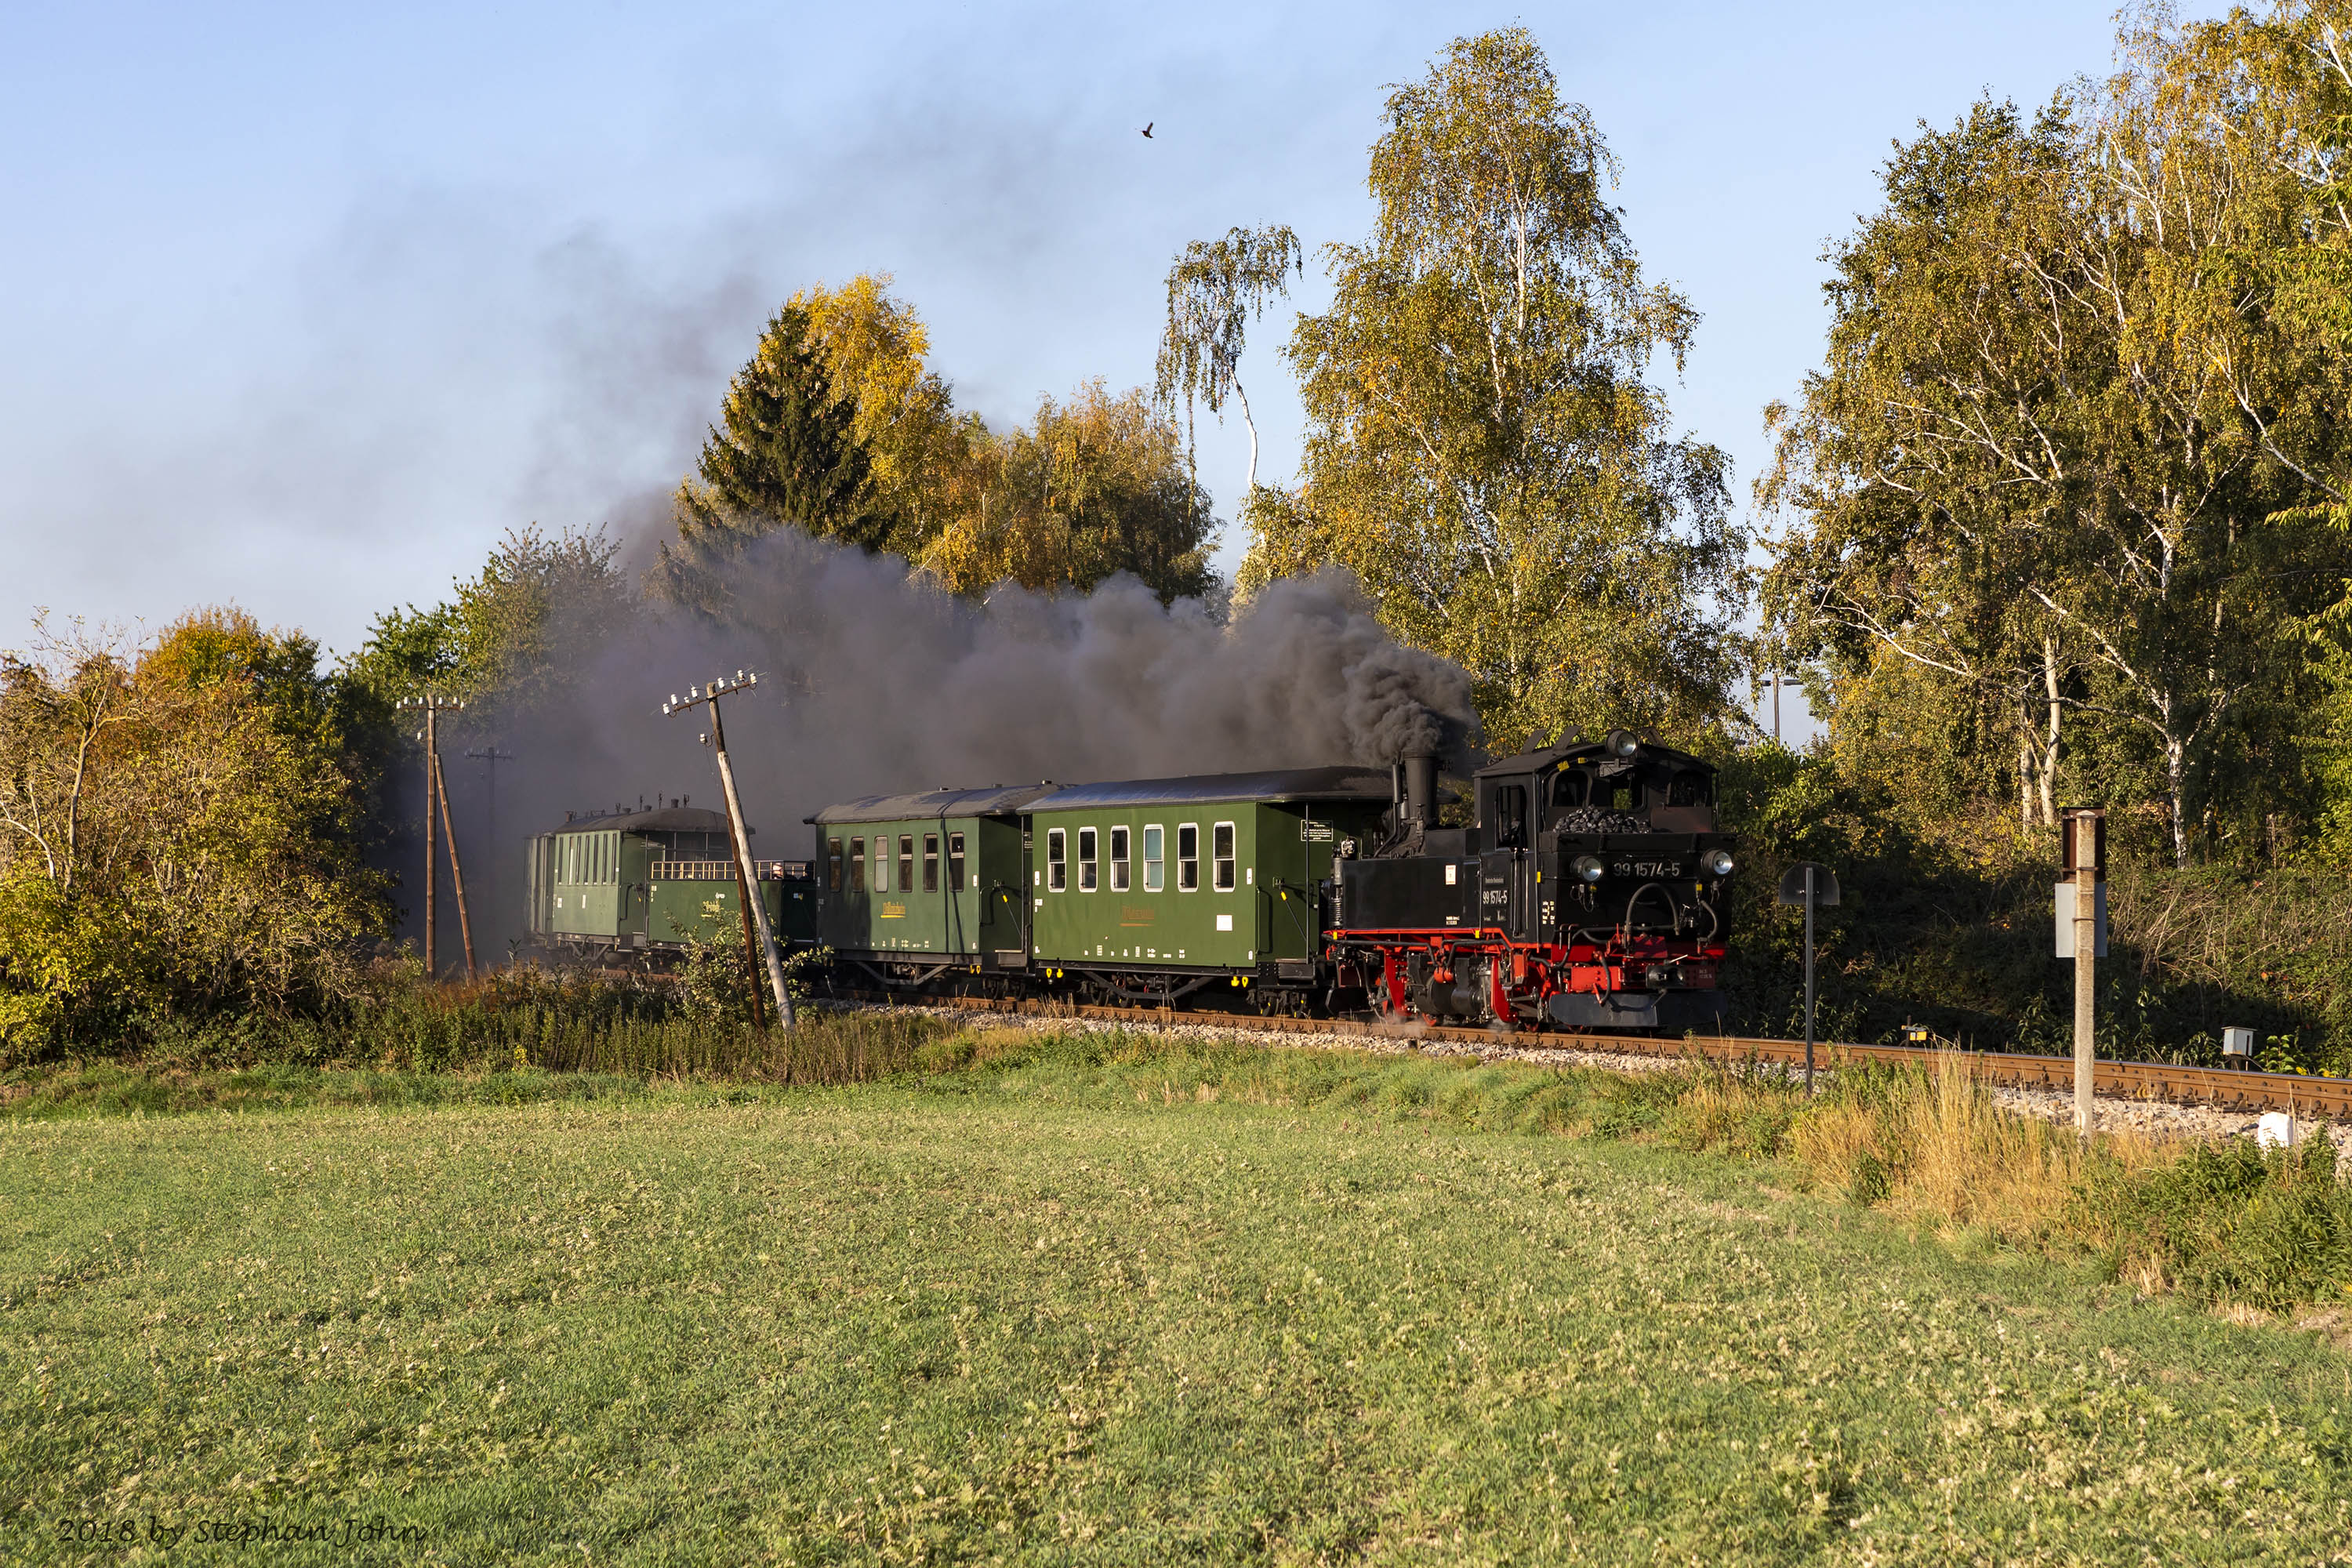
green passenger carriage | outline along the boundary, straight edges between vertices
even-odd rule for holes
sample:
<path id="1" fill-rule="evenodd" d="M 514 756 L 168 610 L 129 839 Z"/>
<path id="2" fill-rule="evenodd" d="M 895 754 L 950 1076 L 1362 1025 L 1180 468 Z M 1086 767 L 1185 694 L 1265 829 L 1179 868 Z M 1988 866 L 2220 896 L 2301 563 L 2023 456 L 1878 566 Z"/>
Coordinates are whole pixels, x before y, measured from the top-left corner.
<path id="1" fill-rule="evenodd" d="M 841 959 L 893 988 L 922 984 L 951 971 L 990 973 L 1027 967 L 1028 931 L 1023 890 L 1027 882 L 1023 810 L 1052 787 L 1043 784 L 869 797 L 832 806 L 805 820 L 815 827 L 815 868 L 822 906 L 817 937 Z"/>
<path id="2" fill-rule="evenodd" d="M 1057 978 L 1085 980 L 1092 988 L 1134 998 L 1168 999 L 1223 980 L 1242 986 L 1258 980 L 1314 982 L 1321 946 L 1318 891 L 1342 844 L 1378 832 L 1393 795 L 1388 773 L 1356 767 L 1328 767 L 1078 785 L 1052 791 L 1029 803 L 1029 899 L 1033 962 Z"/>
<path id="3" fill-rule="evenodd" d="M 725 941 L 740 930 L 736 864 L 724 815 L 701 808 L 674 807 L 576 816 L 530 842 L 528 867 L 529 930 L 541 943 L 582 949 L 675 952 L 691 940 Z M 756 861 L 759 889 L 780 941 L 806 944 L 815 934 L 817 902 L 813 869 L 803 862 Z"/>

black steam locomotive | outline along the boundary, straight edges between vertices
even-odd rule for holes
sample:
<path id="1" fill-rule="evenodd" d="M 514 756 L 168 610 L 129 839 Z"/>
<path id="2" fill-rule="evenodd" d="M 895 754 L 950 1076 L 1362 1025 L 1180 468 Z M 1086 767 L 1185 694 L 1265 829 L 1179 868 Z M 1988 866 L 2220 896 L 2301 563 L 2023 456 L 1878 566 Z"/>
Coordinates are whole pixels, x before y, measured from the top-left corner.
<path id="1" fill-rule="evenodd" d="M 1359 855 L 1336 858 L 1327 903 L 1327 958 L 1382 1011 L 1440 1019 L 1596 1028 L 1683 1030 L 1717 1025 L 1721 1012 L 1716 981 L 1727 951 L 1728 883 L 1736 864 L 1731 839 L 1715 831 L 1713 768 L 1700 759 L 1613 731 L 1600 742 L 1560 745 L 1499 760 L 1474 774 L 1475 825 L 1434 826 L 1435 758 L 1410 757 L 1398 766 L 1397 803 L 1385 837 Z"/>

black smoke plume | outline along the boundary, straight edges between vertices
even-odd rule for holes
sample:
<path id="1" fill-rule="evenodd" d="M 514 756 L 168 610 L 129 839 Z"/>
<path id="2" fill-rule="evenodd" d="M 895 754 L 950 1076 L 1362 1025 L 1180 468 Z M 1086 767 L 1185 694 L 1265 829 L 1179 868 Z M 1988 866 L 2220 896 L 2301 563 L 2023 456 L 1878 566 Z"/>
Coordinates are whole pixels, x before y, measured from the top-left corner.
<path id="1" fill-rule="evenodd" d="M 1338 572 L 1275 583 L 1228 620 L 1200 600 L 1164 605 L 1134 579 L 1116 578 L 1087 595 L 1045 595 L 1007 585 L 978 603 L 942 593 L 898 558 L 863 553 L 782 529 L 758 541 L 732 568 L 728 623 L 718 625 L 648 606 L 536 712 L 509 714 L 494 740 L 517 756 L 501 775 L 494 918 L 476 917 L 495 952 L 520 929 L 524 841 L 582 813 L 683 796 L 715 808 L 720 797 L 701 711 L 665 719 L 662 700 L 711 679 L 757 669 L 759 687 L 725 700 L 727 737 L 761 858 L 807 858 L 814 840 L 801 819 L 830 803 L 873 794 L 1053 781 L 1066 783 L 1350 763 L 1380 765 L 1421 750 L 1460 760 L 1478 733 L 1468 676 L 1450 662 L 1394 642 L 1350 577 Z M 449 754 L 452 791 L 461 807 L 479 807 L 487 774 Z"/>

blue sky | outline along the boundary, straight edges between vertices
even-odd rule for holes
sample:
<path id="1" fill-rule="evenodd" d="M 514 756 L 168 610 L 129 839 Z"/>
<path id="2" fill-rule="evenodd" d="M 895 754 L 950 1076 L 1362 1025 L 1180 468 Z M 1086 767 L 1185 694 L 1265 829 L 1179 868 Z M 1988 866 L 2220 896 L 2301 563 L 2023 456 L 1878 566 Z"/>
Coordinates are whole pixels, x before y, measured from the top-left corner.
<path id="1" fill-rule="evenodd" d="M 1517 21 L 1537 33 L 1568 95 L 1588 104 L 1625 165 L 1619 200 L 1649 273 L 1683 288 L 1706 318 L 1672 406 L 1682 424 L 1734 454 L 1741 496 L 1765 457 L 1760 408 L 1792 391 L 1820 353 L 1822 247 L 1869 205 L 1890 139 L 1953 117 L 1983 89 L 2033 103 L 2078 73 L 2107 68 L 2113 26 L 2107 0 L 1949 4 L 1063 7 L 551 5 L 65 5 L 18 1 L 0 11 L 0 199 L 11 219 L 0 267 L 0 646 L 19 642 L 35 608 L 152 627 L 194 604 L 230 601 L 347 650 L 383 607 L 438 598 L 512 524 L 645 526 L 685 468 L 724 384 L 776 301 L 808 281 L 887 268 L 932 325 L 935 361 L 964 404 L 1005 425 L 1093 374 L 1118 387 L 1150 380 L 1167 265 L 1188 239 L 1285 220 L 1311 246 L 1365 232 L 1364 166 L 1386 84 L 1418 75 L 1451 37 Z M 1276 482 L 1295 461 L 1298 415 L 1276 350 L 1287 324 L 1269 318 L 1244 370 Z M 1238 493 L 1247 449 L 1238 422 L 1203 433 L 1203 477 L 1223 503 Z M 1297 303 L 1323 297 L 1313 269 Z"/>

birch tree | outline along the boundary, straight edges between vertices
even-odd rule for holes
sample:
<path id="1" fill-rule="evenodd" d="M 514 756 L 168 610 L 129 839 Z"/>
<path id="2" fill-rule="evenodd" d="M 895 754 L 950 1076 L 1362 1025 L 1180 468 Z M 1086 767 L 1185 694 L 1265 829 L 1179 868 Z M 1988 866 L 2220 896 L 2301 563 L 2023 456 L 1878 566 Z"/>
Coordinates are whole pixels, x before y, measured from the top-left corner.
<path id="1" fill-rule="evenodd" d="M 1167 318 L 1156 366 L 1155 398 L 1161 406 L 1171 409 L 1180 396 L 1185 406 L 1188 463 L 1195 400 L 1220 417 L 1228 396 L 1238 404 L 1251 445 L 1244 497 L 1256 491 L 1260 438 L 1238 371 L 1249 326 L 1276 300 L 1286 294 L 1289 278 L 1303 274 L 1303 256 L 1295 233 L 1286 226 L 1276 225 L 1256 231 L 1235 226 L 1220 241 L 1192 241 L 1167 277 Z"/>
<path id="2" fill-rule="evenodd" d="M 1299 377 L 1307 422 L 1302 482 L 1296 490 L 1252 498 L 1253 542 L 1240 587 L 1336 563 L 1354 571 L 1400 637 L 1453 658 L 1474 675 L 1486 732 L 1504 742 L 1621 724 L 1688 735 L 1724 718 L 1739 655 L 1728 621 L 1740 595 L 1739 540 L 1726 518 L 1727 461 L 1715 447 L 1673 434 L 1664 395 L 1644 378 L 1657 357 L 1681 369 L 1698 315 L 1674 289 L 1647 282 L 1608 194 L 1619 167 L 1585 108 L 1562 99 L 1541 49 L 1523 28 L 1456 40 L 1422 79 L 1392 89 L 1369 172 L 1378 218 L 1366 241 L 1324 247 L 1336 294 L 1328 310 L 1299 319 L 1286 353 Z"/>
<path id="3" fill-rule="evenodd" d="M 2032 771 L 2032 706 L 2070 711 L 2115 746 L 2148 753 L 2171 858 L 2185 865 L 2211 793 L 2214 756 L 2297 666 L 2294 631 L 2335 598 L 2352 563 L 2344 535 L 2321 521 L 2343 453 L 2341 360 L 2293 323 L 2271 257 L 2315 234 L 2293 172 L 2276 153 L 2312 132 L 2314 103 L 2248 69 L 2242 31 L 2129 31 L 2123 70 L 2060 97 L 2029 130 L 2008 107 L 1981 104 L 1952 133 L 1926 132 L 1887 166 L 1888 205 L 1832 252 L 1834 321 L 1828 363 L 1784 421 L 1779 461 L 1761 495 L 1804 520 L 1780 542 L 1767 599 L 1779 624 L 1820 644 L 1873 644 L 2019 698 L 2021 770 Z"/>

